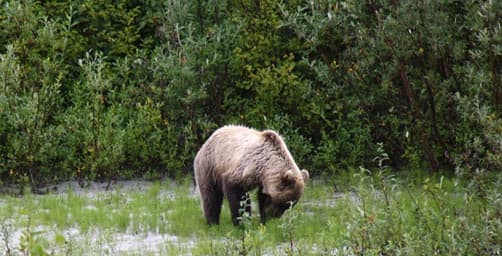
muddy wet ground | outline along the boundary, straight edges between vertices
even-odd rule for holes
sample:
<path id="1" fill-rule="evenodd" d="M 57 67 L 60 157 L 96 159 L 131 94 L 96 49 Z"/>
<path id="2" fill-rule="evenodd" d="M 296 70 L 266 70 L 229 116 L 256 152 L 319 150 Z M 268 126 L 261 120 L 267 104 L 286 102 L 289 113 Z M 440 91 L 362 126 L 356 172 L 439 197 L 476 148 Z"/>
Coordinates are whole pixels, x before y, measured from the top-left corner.
<path id="1" fill-rule="evenodd" d="M 60 234 L 66 239 L 66 243 L 55 248 L 44 248 L 57 255 L 73 254 L 71 246 L 77 246 L 81 248 L 89 248 L 90 255 L 121 255 L 125 254 L 140 255 L 146 254 L 161 255 L 165 250 L 166 245 L 181 244 L 185 248 L 189 249 L 195 242 L 188 239 L 160 232 L 156 230 L 150 230 L 143 232 L 132 231 L 118 232 L 111 230 L 104 230 L 97 227 L 84 232 L 76 228 L 70 228 L 62 231 L 56 227 L 40 225 L 36 226 L 30 226 L 29 231 L 37 236 L 42 235 L 44 240 L 55 241 Z M 149 181 L 133 180 L 135 181 L 115 181 L 111 183 L 89 182 L 83 185 L 75 181 L 65 182 L 40 188 L 41 192 L 48 195 L 65 196 L 70 192 L 81 197 L 94 200 L 109 193 L 116 192 L 126 194 L 130 192 L 146 192 L 154 183 Z M 0 255 L 9 255 L 8 251 L 13 255 L 22 255 L 21 251 L 23 240 L 26 240 L 28 229 L 15 223 L 26 216 L 0 216 Z M 166 180 L 161 182 L 172 183 L 168 186 L 163 186 L 158 196 L 165 199 L 175 197 L 175 191 L 166 188 L 176 185 L 171 181 Z M 0 197 L 0 207 L 6 205 L 5 197 Z M 190 188 L 191 196 L 196 197 L 195 189 Z M 35 195 L 34 200 L 45 195 Z M 85 209 L 94 206 L 90 205 Z M 23 207 L 19 205 L 13 207 Z M 38 214 L 34 212 L 29 214 Z"/>
<path id="2" fill-rule="evenodd" d="M 124 231 L 120 232 L 96 226 L 84 231 L 78 228 L 78 224 L 74 227 L 61 229 L 61 227 L 42 225 L 29 227 L 31 232 L 42 235 L 45 240 L 50 241 L 51 246 L 62 234 L 65 240 L 65 244 L 59 244 L 57 248 L 44 248 L 57 255 L 76 255 L 82 253 L 86 255 L 166 255 L 173 251 L 173 247 L 180 247 L 184 255 L 191 255 L 190 250 L 198 245 L 196 239 L 185 236 L 181 237 L 155 228 L 143 228 L 139 230 L 129 227 Z M 75 181 L 66 182 L 41 188 L 40 191 L 52 196 L 67 198 L 69 193 L 96 202 L 114 193 L 124 195 L 125 203 L 129 202 L 127 198 L 129 194 L 148 192 L 156 182 L 139 180 L 131 181 L 115 181 L 111 183 L 90 182 L 83 185 Z M 19 250 L 22 246 L 23 236 L 26 236 L 26 227 L 16 222 L 17 216 L 0 216 L 0 255 L 5 253 L 8 247 L 14 255 L 22 255 Z M 160 189 L 157 196 L 162 201 L 172 200 L 178 196 L 180 192 L 176 190 L 177 186 L 188 186 L 191 188 L 185 190 L 190 198 L 197 198 L 198 196 L 193 184 L 187 185 L 180 185 L 170 180 L 161 180 Z M 328 200 L 320 201 L 302 201 L 304 205 L 333 206 L 336 201 L 344 197 L 344 193 L 335 193 Z M 92 204 L 85 205 L 85 210 L 92 210 L 97 207 Z M 5 197 L 0 197 L 0 207 L 7 202 Z M 44 197 L 44 195 L 32 195 L 31 200 Z M 356 201 L 358 196 L 350 194 L 350 198 Z M 253 201 L 253 208 L 257 209 L 257 203 Z M 23 207 L 19 205 L 14 207 Z"/>

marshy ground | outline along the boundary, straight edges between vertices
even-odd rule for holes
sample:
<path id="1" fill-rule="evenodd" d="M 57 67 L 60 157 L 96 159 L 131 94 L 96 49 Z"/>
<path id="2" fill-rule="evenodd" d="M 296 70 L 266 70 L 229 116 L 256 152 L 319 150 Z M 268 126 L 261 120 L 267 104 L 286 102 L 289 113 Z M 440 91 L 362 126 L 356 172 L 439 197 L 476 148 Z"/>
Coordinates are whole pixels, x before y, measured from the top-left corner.
<path id="1" fill-rule="evenodd" d="M 49 193 L 42 195 L 27 193 L 22 196 L 15 196 L 8 193 L 0 195 L 0 254 L 11 255 L 24 255 L 29 252 L 33 255 L 381 255 L 442 255 L 459 254 L 500 255 L 502 195 L 500 189 L 500 175 L 483 185 L 481 192 L 472 191 L 474 184 L 453 178 L 424 178 L 402 179 L 380 172 L 372 175 L 362 172 L 353 175 L 345 181 L 322 181 L 318 179 L 309 182 L 301 202 L 287 212 L 283 217 L 261 225 L 255 209 L 251 218 L 245 220 L 242 227 L 234 227 L 231 223 L 228 208 L 224 205 L 220 225 L 208 227 L 205 223 L 198 198 L 190 180 L 175 182 L 167 180 L 157 182 L 141 181 L 118 181 L 111 184 L 103 183 L 90 183 L 83 188 L 75 182 L 68 182 L 44 188 Z"/>

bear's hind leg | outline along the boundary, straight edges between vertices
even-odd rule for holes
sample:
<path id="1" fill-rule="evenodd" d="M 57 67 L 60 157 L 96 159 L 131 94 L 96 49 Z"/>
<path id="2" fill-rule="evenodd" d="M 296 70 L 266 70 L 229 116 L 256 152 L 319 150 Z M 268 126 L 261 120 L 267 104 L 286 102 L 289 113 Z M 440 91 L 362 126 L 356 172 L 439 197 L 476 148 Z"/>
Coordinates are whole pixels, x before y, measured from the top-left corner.
<path id="1" fill-rule="evenodd" d="M 258 202 L 260 214 L 261 223 L 265 223 L 268 220 L 269 216 L 267 216 L 266 210 L 269 206 L 270 207 L 271 202 L 270 201 L 270 197 L 259 190 L 258 193 Z"/>
<path id="2" fill-rule="evenodd" d="M 237 186 L 230 186 L 226 185 L 228 186 L 224 186 L 224 193 L 229 203 L 231 214 L 233 224 L 237 226 L 241 224 L 241 221 L 243 210 L 251 214 L 251 208 L 249 194 Z"/>
<path id="3" fill-rule="evenodd" d="M 203 205 L 204 214 L 208 224 L 219 224 L 219 220 L 223 201 L 223 191 L 215 185 L 210 191 L 208 191 L 201 193 Z"/>

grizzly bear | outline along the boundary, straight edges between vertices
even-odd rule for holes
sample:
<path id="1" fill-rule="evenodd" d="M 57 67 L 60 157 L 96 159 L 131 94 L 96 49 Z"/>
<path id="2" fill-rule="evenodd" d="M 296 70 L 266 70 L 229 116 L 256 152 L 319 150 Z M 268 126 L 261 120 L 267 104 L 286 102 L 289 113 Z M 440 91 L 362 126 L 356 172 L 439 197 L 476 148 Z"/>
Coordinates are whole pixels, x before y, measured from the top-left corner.
<path id="1" fill-rule="evenodd" d="M 228 199 L 233 225 L 239 225 L 241 216 L 244 211 L 251 215 L 251 207 L 248 191 L 258 188 L 258 204 L 262 224 L 269 218 L 279 217 L 289 208 L 293 206 L 301 197 L 304 189 L 304 185 L 309 176 L 308 171 L 299 169 L 280 135 L 271 130 L 259 131 L 242 126 L 229 125 L 216 130 L 203 145 L 197 154 L 194 161 L 194 172 L 196 184 L 200 194 L 203 211 L 208 224 L 218 224 L 224 196 Z M 240 208 L 244 202 L 244 209 Z"/>

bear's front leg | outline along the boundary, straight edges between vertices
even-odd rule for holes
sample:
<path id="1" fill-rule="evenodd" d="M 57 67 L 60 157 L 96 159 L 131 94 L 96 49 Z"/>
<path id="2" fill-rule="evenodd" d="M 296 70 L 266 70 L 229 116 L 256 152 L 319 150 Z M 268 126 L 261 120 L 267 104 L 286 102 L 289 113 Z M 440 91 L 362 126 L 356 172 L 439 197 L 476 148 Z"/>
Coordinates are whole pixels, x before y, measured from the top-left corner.
<path id="1" fill-rule="evenodd" d="M 243 211 L 246 211 L 250 216 L 251 210 L 250 199 L 248 193 L 241 188 L 237 185 L 232 185 L 228 184 L 223 186 L 224 193 L 228 200 L 233 224 L 237 226 L 241 224 L 241 220 Z"/>

